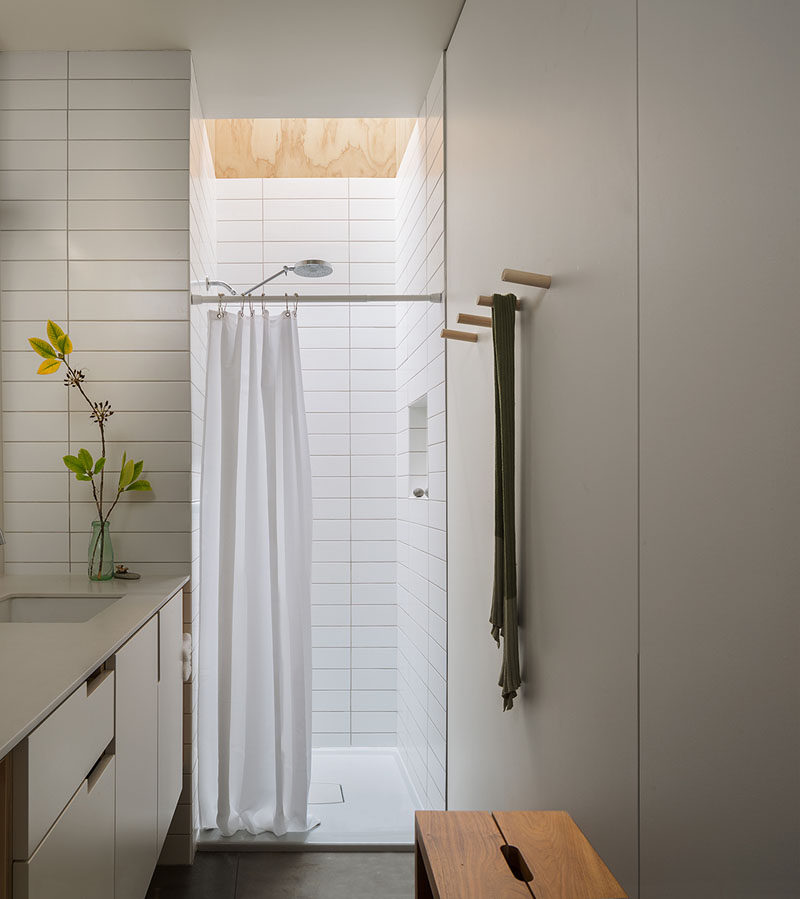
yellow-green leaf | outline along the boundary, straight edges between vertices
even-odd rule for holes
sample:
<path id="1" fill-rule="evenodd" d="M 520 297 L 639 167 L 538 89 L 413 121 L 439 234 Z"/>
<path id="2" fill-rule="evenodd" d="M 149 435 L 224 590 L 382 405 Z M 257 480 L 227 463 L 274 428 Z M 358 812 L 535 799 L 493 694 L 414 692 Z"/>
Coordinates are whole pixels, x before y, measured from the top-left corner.
<path id="1" fill-rule="evenodd" d="M 29 342 L 34 351 L 44 358 L 56 358 L 56 352 L 52 346 L 46 341 L 40 338 L 29 338 Z"/>
<path id="2" fill-rule="evenodd" d="M 42 375 L 55 373 L 60 368 L 61 362 L 56 359 L 45 359 L 40 365 L 36 372 Z"/>
<path id="3" fill-rule="evenodd" d="M 96 474 L 102 471 L 105 465 L 106 460 L 105 457 L 99 457 L 96 461 L 94 468 L 94 473 Z"/>
<path id="4" fill-rule="evenodd" d="M 48 320 L 46 328 L 47 335 L 52 344 L 56 346 L 58 345 L 58 340 L 64 333 L 63 329 L 57 324 L 51 320 Z"/>
<path id="5" fill-rule="evenodd" d="M 60 352 L 65 355 L 69 355 L 73 350 L 73 345 L 68 334 L 63 334 L 54 342 Z"/>
<path id="6" fill-rule="evenodd" d="M 126 492 L 129 491 L 151 491 L 152 489 L 150 484 L 148 480 L 141 479 L 131 484 L 126 488 Z"/>
<path id="7" fill-rule="evenodd" d="M 77 474 L 84 474 L 85 472 L 84 466 L 82 465 L 77 457 L 72 455 L 67 455 L 63 457 L 63 461 L 66 467 L 71 471 Z"/>
<path id="8" fill-rule="evenodd" d="M 134 467 L 134 471 L 132 481 L 137 480 L 141 474 L 143 469 L 143 460 L 139 460 L 141 461 L 136 462 Z"/>
<path id="9" fill-rule="evenodd" d="M 89 472 L 93 468 L 94 461 L 89 451 L 84 448 L 80 448 L 78 454 L 78 461 L 82 464 L 84 471 Z"/>
<path id="10" fill-rule="evenodd" d="M 120 473 L 119 486 L 120 489 L 124 489 L 130 484 L 133 479 L 134 469 L 134 460 L 130 460 L 126 461 L 122 468 Z"/>

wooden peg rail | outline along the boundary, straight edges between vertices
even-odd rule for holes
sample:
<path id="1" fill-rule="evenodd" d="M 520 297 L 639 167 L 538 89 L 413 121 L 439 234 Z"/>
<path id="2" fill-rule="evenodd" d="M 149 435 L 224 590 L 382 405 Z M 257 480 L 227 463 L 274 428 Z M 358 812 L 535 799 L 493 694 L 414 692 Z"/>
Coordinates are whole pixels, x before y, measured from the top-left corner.
<path id="1" fill-rule="evenodd" d="M 469 342 L 477 342 L 478 336 L 476 333 L 444 328 L 441 332 L 441 337 L 447 339 L 451 339 Z"/>
<path id="2" fill-rule="evenodd" d="M 457 321 L 460 324 L 492 328 L 492 318 L 489 316 L 484 316 L 465 313 L 459 313 Z"/>
<path id="3" fill-rule="evenodd" d="M 552 281 L 551 276 L 535 273 L 512 269 L 504 269 L 500 278 L 505 282 L 514 283 L 546 289 L 550 288 Z"/>

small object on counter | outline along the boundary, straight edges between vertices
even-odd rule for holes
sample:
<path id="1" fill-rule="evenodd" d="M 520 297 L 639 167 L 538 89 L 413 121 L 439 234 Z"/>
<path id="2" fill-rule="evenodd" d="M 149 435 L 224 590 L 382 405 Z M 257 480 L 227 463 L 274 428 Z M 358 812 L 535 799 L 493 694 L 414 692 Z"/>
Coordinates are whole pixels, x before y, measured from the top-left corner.
<path id="1" fill-rule="evenodd" d="M 141 575 L 139 573 L 131 572 L 129 570 L 125 565 L 117 564 L 114 571 L 114 578 L 121 579 L 132 579 L 130 580 L 140 579 Z"/>

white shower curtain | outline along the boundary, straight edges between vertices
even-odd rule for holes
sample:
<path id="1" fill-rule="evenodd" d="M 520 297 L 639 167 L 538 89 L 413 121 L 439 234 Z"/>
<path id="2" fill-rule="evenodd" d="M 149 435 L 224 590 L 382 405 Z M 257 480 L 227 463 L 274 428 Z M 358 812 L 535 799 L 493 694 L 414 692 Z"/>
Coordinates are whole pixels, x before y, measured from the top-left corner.
<path id="1" fill-rule="evenodd" d="M 311 478 L 295 317 L 210 313 L 200 516 L 200 612 L 198 724 L 198 754 L 200 825 L 230 835 L 242 828 L 250 833 L 304 831 L 318 823 L 308 816 L 311 749 L 311 662 L 310 591 L 311 569 Z"/>

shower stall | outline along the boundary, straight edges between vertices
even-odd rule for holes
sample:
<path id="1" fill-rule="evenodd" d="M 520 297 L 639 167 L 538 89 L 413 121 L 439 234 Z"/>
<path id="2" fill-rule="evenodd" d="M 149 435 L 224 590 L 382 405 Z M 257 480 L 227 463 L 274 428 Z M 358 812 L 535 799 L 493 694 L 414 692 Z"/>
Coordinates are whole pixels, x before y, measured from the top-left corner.
<path id="1" fill-rule="evenodd" d="M 310 807 L 321 825 L 305 834 L 220 837 L 213 831 L 200 832 L 200 849 L 227 848 L 233 841 L 271 848 L 299 842 L 311 846 L 408 846 L 413 840 L 413 810 L 446 806 L 446 651 L 445 342 L 438 336 L 444 322 L 444 181 L 442 161 L 441 93 L 430 94 L 430 115 L 418 119 L 395 178 L 211 178 L 199 184 L 192 258 L 193 293 L 209 297 L 191 308 L 197 427 L 202 427 L 202 368 L 208 319 L 223 302 L 228 313 L 281 315 L 296 310 L 311 461 L 313 517 L 312 586 L 312 713 L 313 753 Z"/>

